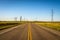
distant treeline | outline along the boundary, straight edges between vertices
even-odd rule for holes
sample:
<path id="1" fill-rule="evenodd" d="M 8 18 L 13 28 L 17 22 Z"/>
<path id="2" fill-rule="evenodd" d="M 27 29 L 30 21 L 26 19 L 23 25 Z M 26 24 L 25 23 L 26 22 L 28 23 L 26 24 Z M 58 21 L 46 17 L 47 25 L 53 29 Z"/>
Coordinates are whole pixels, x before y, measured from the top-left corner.
<path id="1" fill-rule="evenodd" d="M 40 23 L 60 23 L 60 21 L 33 21 L 35 24 L 35 22 Z"/>
<path id="2" fill-rule="evenodd" d="M 0 21 L 0 26 L 12 25 L 21 24 L 21 23 L 14 21 Z"/>
<path id="3" fill-rule="evenodd" d="M 19 23 L 0 23 L 0 26 L 12 25 L 17 24 Z"/>

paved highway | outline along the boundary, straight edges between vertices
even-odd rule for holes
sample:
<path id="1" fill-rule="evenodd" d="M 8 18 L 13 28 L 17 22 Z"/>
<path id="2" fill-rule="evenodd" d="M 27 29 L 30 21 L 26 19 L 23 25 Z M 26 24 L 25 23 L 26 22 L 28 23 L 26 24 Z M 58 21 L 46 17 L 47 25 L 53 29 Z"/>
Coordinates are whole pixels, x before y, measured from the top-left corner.
<path id="1" fill-rule="evenodd" d="M 56 35 L 42 28 L 40 28 L 42 27 L 38 25 L 33 23 L 27 23 L 19 26 L 15 26 L 17 27 L 12 29 L 13 28 L 11 28 L 4 30 L 0 32 L 0 40 L 60 40 L 60 35 Z M 7 31 L 8 29 L 9 31 Z M 11 30 L 9 30 L 9 29 L 10 29 Z M 5 33 L 5 31 L 6 31 L 6 32 Z"/>

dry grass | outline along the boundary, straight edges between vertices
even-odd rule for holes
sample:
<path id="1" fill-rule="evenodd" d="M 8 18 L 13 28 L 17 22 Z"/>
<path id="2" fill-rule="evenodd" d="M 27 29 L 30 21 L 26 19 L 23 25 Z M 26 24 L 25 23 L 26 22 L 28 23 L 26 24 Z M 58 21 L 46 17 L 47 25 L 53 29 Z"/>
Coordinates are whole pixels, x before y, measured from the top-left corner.
<path id="1" fill-rule="evenodd" d="M 16 25 L 23 24 L 21 23 L 17 21 L 18 22 L 14 21 L 0 21 L 0 30 L 5 29 L 16 26 Z"/>
<path id="2" fill-rule="evenodd" d="M 45 27 L 52 28 L 52 29 L 60 31 L 60 22 L 49 22 L 43 23 L 44 22 L 40 23 L 36 23 L 38 24 Z"/>

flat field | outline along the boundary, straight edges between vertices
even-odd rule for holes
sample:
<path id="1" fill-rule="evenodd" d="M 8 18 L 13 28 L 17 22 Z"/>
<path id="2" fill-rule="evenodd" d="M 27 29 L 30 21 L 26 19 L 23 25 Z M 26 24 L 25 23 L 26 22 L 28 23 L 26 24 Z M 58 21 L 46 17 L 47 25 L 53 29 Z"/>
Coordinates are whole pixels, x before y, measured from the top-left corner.
<path id="1" fill-rule="evenodd" d="M 5 29 L 16 26 L 16 25 L 23 24 L 21 23 L 17 21 L 18 22 L 14 21 L 0 21 L 0 30 Z"/>
<path id="2" fill-rule="evenodd" d="M 35 23 L 41 25 L 42 26 L 50 28 L 55 30 L 60 31 L 60 22 L 37 22 L 39 23 Z"/>

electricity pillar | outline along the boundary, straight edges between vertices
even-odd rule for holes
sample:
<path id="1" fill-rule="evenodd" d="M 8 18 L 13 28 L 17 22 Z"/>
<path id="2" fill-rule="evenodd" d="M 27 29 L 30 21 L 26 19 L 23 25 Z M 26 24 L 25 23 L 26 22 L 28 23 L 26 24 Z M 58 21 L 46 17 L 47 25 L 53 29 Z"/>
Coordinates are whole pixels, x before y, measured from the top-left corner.
<path id="1" fill-rule="evenodd" d="M 52 10 L 51 20 L 53 23 L 53 8 Z"/>
<path id="2" fill-rule="evenodd" d="M 15 17 L 15 21 L 17 21 L 17 17 Z"/>
<path id="3" fill-rule="evenodd" d="M 20 21 L 22 21 L 22 16 L 20 16 Z"/>

